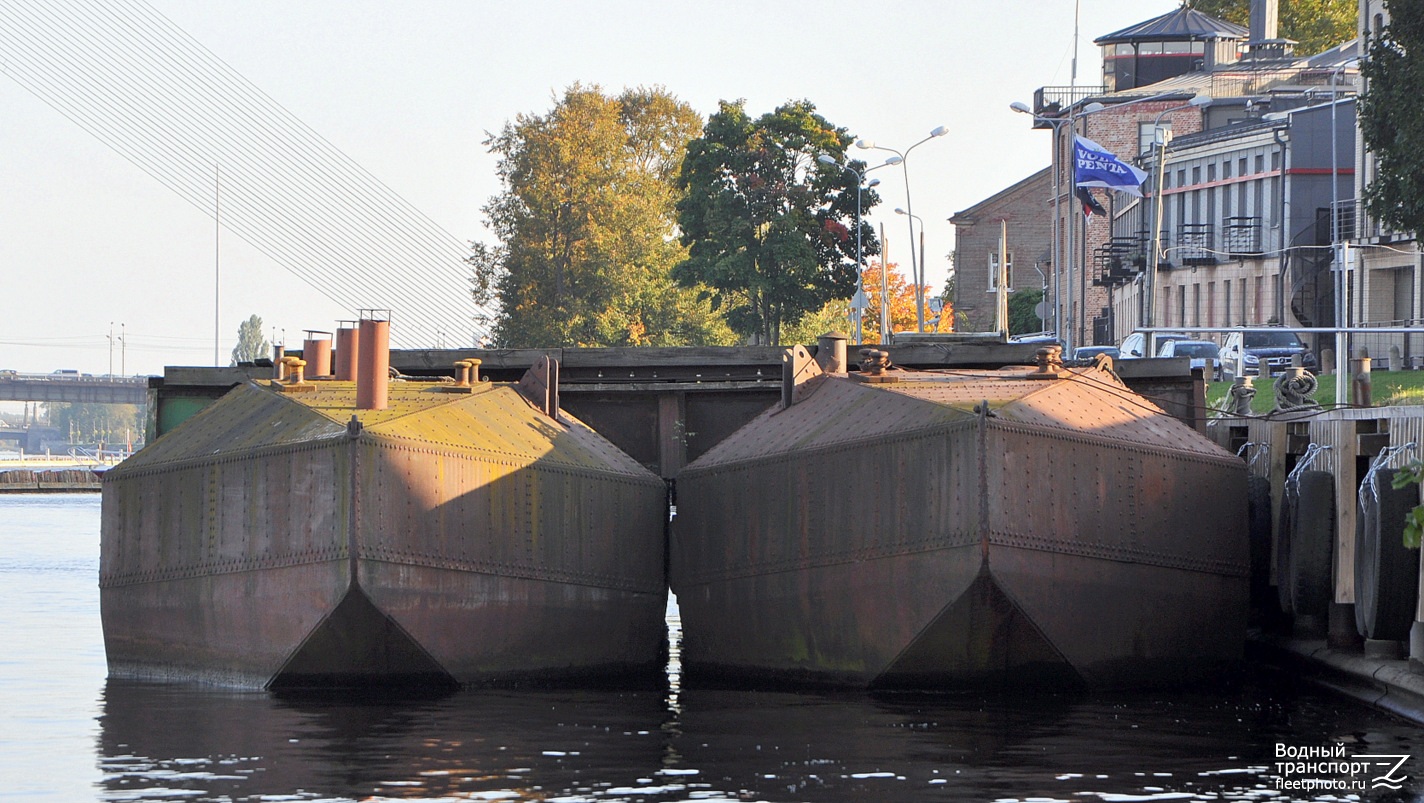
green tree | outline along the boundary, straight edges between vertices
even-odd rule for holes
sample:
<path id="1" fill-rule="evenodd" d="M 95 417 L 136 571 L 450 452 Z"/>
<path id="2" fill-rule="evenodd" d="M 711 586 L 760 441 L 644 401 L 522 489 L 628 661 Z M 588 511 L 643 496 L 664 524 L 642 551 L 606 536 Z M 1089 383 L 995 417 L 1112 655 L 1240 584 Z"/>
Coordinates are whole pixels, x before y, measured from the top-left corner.
<path id="1" fill-rule="evenodd" d="M 499 246 L 476 245 L 471 259 L 476 297 L 500 302 L 492 333 L 499 346 L 602 346 L 730 343 L 733 334 L 694 289 L 678 287 L 670 277 L 671 268 L 686 255 L 675 235 L 675 179 L 687 142 L 701 129 L 701 116 L 661 88 L 626 90 L 616 98 L 577 83 L 566 90 L 546 115 L 521 115 L 483 143 L 499 158 L 497 171 L 505 189 L 483 208 L 490 226 L 499 239 Z"/>
<path id="2" fill-rule="evenodd" d="M 1358 9 L 1358 0 L 1280 0 L 1280 36 L 1298 41 L 1297 52 L 1303 55 L 1314 55 L 1355 38 Z M 1189 4 L 1192 8 L 1215 17 L 1244 26 L 1249 26 L 1249 12 L 1250 0 L 1192 0 Z"/>
<path id="3" fill-rule="evenodd" d="M 1019 290 L 1009 294 L 1008 302 L 1009 330 L 1010 335 L 1015 335 L 1035 333 L 1043 330 L 1043 322 L 1037 315 L 1035 311 L 1036 305 L 1043 300 L 1043 292 L 1040 288 L 1031 290 Z"/>
<path id="4" fill-rule="evenodd" d="M 1424 85 L 1424 0 L 1390 0 L 1385 4 L 1393 20 L 1375 35 L 1362 70 L 1367 82 L 1366 92 L 1359 100 L 1359 121 L 1364 143 L 1377 159 L 1376 177 L 1365 189 L 1365 199 L 1371 215 L 1398 230 L 1416 233 L 1424 232 L 1424 107 L 1419 102 L 1419 88 Z"/>
<path id="5" fill-rule="evenodd" d="M 737 333 L 757 344 L 779 344 L 783 327 L 793 326 L 805 315 L 822 309 L 831 300 L 849 298 L 855 289 L 856 267 L 855 207 L 858 197 L 852 172 L 817 160 L 823 155 L 841 163 L 852 137 L 820 116 L 809 101 L 792 101 L 755 120 L 747 115 L 743 101 L 724 102 L 708 121 L 701 137 L 689 143 L 677 185 L 687 194 L 676 205 L 683 243 L 689 247 L 689 257 L 674 269 L 673 276 L 686 287 L 708 286 L 714 310 L 725 310 L 728 322 Z M 872 228 L 862 220 L 862 247 L 866 257 L 880 252 Z M 859 194 L 864 210 L 879 202 L 873 190 Z M 862 171 L 865 164 L 852 161 L 850 167 Z"/>
<path id="6" fill-rule="evenodd" d="M 263 331 L 263 320 L 254 313 L 239 325 L 237 343 L 231 353 L 231 365 L 235 366 L 242 362 L 252 362 L 259 358 L 270 357 L 271 346 L 264 336 Z"/>
<path id="7" fill-rule="evenodd" d="M 50 424 L 75 443 L 102 443 L 114 445 L 140 440 L 144 431 L 144 409 L 141 405 L 120 404 L 73 403 L 52 403 L 47 406 L 47 414 Z"/>

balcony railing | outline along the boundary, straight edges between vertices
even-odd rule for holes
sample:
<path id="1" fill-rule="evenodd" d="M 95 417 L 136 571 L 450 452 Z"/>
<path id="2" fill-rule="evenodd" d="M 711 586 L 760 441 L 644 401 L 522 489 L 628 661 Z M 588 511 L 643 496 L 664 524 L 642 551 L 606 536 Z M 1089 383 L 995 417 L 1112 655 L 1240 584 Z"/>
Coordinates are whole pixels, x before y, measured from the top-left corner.
<path id="1" fill-rule="evenodd" d="M 1114 237 L 1094 251 L 1095 271 L 1094 285 L 1112 287 L 1129 282 L 1143 270 L 1146 258 L 1145 241 L 1140 235 L 1128 237 Z"/>
<path id="2" fill-rule="evenodd" d="M 1237 216 L 1224 218 L 1222 229 L 1222 244 L 1229 257 L 1236 259 L 1258 257 L 1264 253 L 1262 245 L 1262 221 L 1260 217 Z"/>
<path id="3" fill-rule="evenodd" d="M 1045 86 L 1036 90 L 1034 98 L 1034 115 L 1039 116 L 1055 117 L 1063 113 L 1072 106 L 1090 98 L 1106 94 L 1107 90 L 1106 85 L 1095 85 L 1093 86 Z"/>
<path id="4" fill-rule="evenodd" d="M 1182 225 L 1179 231 L 1174 252 L 1174 261 L 1184 265 L 1193 265 L 1214 264 L 1217 260 L 1213 250 L 1215 225 L 1208 223 L 1190 223 Z"/>

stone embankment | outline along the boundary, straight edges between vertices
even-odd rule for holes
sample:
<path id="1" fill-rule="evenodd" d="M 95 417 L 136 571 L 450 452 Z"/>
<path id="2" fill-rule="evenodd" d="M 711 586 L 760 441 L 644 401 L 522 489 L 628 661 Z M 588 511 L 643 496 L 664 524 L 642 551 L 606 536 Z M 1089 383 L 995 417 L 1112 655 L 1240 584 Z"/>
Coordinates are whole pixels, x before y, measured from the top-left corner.
<path id="1" fill-rule="evenodd" d="M 32 492 L 98 492 L 101 488 L 101 473 L 87 468 L 64 468 L 47 470 L 15 469 L 0 471 L 0 493 Z"/>

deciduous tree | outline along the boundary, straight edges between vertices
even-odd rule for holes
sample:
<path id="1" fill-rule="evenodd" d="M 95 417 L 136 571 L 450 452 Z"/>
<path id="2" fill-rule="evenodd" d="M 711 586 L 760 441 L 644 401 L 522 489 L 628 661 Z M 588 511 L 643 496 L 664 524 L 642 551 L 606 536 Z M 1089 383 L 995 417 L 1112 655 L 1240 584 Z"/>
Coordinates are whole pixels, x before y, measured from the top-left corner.
<path id="1" fill-rule="evenodd" d="M 702 136 L 689 144 L 677 185 L 686 193 L 677 206 L 683 243 L 689 247 L 689 257 L 675 268 L 673 276 L 685 286 L 707 285 L 715 309 L 724 311 L 733 329 L 756 344 L 780 343 L 782 330 L 835 299 L 848 299 L 855 289 L 856 263 L 856 178 L 849 170 L 817 161 L 823 155 L 841 163 L 852 137 L 820 116 L 809 101 L 790 102 L 754 120 L 746 114 L 743 101 L 725 102 L 708 120 Z M 872 228 L 862 220 L 862 246 L 865 256 L 879 253 Z M 863 210 L 879 202 L 873 190 L 859 193 Z M 857 161 L 849 166 L 859 170 L 865 166 Z"/>
<path id="2" fill-rule="evenodd" d="M 472 260 L 476 297 L 496 297 L 500 310 L 492 328 L 499 346 L 580 346 L 673 345 L 729 342 L 733 335 L 692 288 L 678 287 L 669 272 L 685 255 L 674 230 L 675 181 L 687 141 L 701 130 L 701 116 L 661 88 L 626 90 L 615 98 L 597 88 L 574 84 L 542 115 L 521 115 L 484 143 L 499 159 L 497 171 L 505 189 L 483 208 L 490 226 L 500 240 L 497 246 L 476 245 Z"/>
<path id="3" fill-rule="evenodd" d="M 905 279 L 895 263 L 890 263 L 886 283 L 888 287 L 890 328 L 892 332 L 916 331 L 918 323 L 914 285 Z M 880 330 L 881 302 L 881 265 L 878 261 L 868 265 L 864 273 L 863 282 L 868 307 L 862 318 L 863 343 L 886 343 Z M 930 292 L 928 286 L 923 286 L 925 294 Z"/>
<path id="4" fill-rule="evenodd" d="M 1359 120 L 1364 143 L 1377 159 L 1377 174 L 1365 189 L 1365 198 L 1371 215 L 1400 231 L 1424 233 L 1424 105 L 1419 102 L 1420 87 L 1424 87 L 1424 0 L 1390 0 L 1386 4 L 1392 21 L 1373 36 L 1367 60 L 1361 68 L 1368 85 L 1359 102 Z"/>
<path id="5" fill-rule="evenodd" d="M 1018 290 L 1010 294 L 1008 299 L 1009 327 L 1009 335 L 1015 335 L 1035 333 L 1044 330 L 1043 322 L 1035 312 L 1036 305 L 1043 300 L 1043 292 L 1040 288 L 1030 290 Z"/>
<path id="6" fill-rule="evenodd" d="M 58 429 L 74 443 L 102 443 L 117 445 L 142 439 L 144 408 L 138 405 L 125 404 L 69 403 L 52 403 L 46 406 L 50 426 Z"/>
<path id="7" fill-rule="evenodd" d="M 1280 36 L 1299 42 L 1295 52 L 1304 55 L 1314 55 L 1355 38 L 1358 9 L 1357 0 L 1280 0 Z M 1250 0 L 1192 0 L 1191 7 L 1204 13 L 1244 26 L 1249 26 Z"/>
<path id="8" fill-rule="evenodd" d="M 252 362 L 259 358 L 270 357 L 271 346 L 263 334 L 263 320 L 254 313 L 246 320 L 240 323 L 238 330 L 237 342 L 231 353 L 231 365 L 235 366 L 242 362 Z"/>

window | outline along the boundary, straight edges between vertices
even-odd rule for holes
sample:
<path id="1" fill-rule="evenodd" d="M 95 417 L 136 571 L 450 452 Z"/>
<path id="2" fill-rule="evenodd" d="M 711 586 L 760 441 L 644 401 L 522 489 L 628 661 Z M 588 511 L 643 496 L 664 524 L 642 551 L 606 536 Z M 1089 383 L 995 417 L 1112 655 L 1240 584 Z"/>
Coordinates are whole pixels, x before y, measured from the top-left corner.
<path id="1" fill-rule="evenodd" d="M 1138 153 L 1155 153 L 1156 149 L 1157 136 L 1156 132 L 1160 131 L 1168 133 L 1172 132 L 1172 121 L 1164 120 L 1155 125 L 1151 122 L 1138 122 L 1139 142 Z"/>
<path id="2" fill-rule="evenodd" d="M 989 279 L 987 285 L 989 292 L 996 292 L 998 288 L 999 264 L 999 252 L 995 250 L 988 253 L 988 263 Z M 1008 290 L 1012 291 L 1014 286 L 1013 275 L 1013 265 L 1014 259 L 1012 251 L 1006 251 L 1007 265 L 1005 266 L 1006 286 Z"/>
<path id="3" fill-rule="evenodd" d="M 1213 182 L 1216 180 L 1216 164 L 1212 163 L 1207 165 L 1207 182 Z"/>

